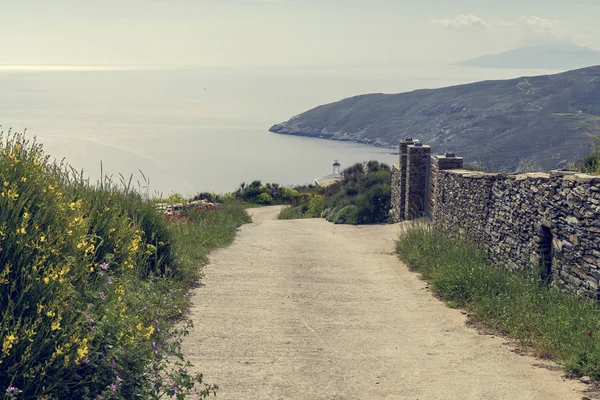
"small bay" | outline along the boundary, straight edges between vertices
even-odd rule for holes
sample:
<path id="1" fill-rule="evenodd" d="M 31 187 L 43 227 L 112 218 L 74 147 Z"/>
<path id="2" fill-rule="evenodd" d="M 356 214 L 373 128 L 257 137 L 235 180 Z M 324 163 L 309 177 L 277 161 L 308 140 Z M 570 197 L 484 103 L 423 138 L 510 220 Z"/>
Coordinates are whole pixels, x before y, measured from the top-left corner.
<path id="1" fill-rule="evenodd" d="M 268 132 L 269 127 L 305 110 L 357 94 L 381 92 L 394 93 L 424 88 L 433 88 L 488 79 L 499 79 L 553 72 L 530 70 L 499 70 L 424 64 L 391 68 L 298 68 L 242 69 L 222 68 L 54 67 L 0 68 L 0 123 L 5 132 L 11 127 L 18 132 L 27 128 L 29 137 L 36 136 L 51 157 L 62 158 L 94 180 L 100 178 L 100 162 L 104 172 L 115 177 L 134 175 L 134 182 L 144 186 L 141 172 L 150 179 L 150 193 L 179 192 L 190 195 L 198 192 L 225 192 L 234 190 L 240 183 L 257 179 L 286 185 L 312 183 L 314 178 L 329 174 L 334 159 L 339 159 L 343 168 L 353 163 L 373 159 L 388 163 L 398 162 L 392 150 L 350 143 L 279 135 Z"/>

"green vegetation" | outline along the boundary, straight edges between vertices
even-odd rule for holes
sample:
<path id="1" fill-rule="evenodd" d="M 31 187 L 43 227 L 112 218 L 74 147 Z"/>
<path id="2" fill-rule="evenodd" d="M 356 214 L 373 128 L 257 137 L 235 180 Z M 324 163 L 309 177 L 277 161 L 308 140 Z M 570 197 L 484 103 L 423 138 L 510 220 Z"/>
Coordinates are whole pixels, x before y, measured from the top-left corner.
<path id="1" fill-rule="evenodd" d="M 292 207 L 284 209 L 280 215 L 280 219 L 321 217 L 338 224 L 357 224 L 388 223 L 391 195 L 391 172 L 389 166 L 375 161 L 370 161 L 366 164 L 358 163 L 344 170 L 342 180 L 325 188 L 310 188 L 306 194 L 304 188 L 296 188 L 300 195 Z"/>
<path id="2" fill-rule="evenodd" d="M 302 212 L 301 208 L 297 207 L 286 207 L 281 210 L 281 211 L 278 217 L 278 219 L 284 220 L 289 219 L 300 219 L 305 217 L 303 213 Z"/>
<path id="3" fill-rule="evenodd" d="M 600 175 L 600 134 L 588 134 L 593 140 L 592 148 L 590 154 L 582 160 L 575 164 L 575 168 L 580 172 L 581 172 L 593 175 Z"/>
<path id="4" fill-rule="evenodd" d="M 231 194 L 234 198 L 250 204 L 265 205 L 285 204 L 288 200 L 289 192 L 291 189 L 283 187 L 275 183 L 269 183 L 262 185 L 261 181 L 257 180 L 249 184 L 241 183 L 239 188 Z"/>
<path id="5" fill-rule="evenodd" d="M 39 144 L 27 142 L 23 136 L 9 134 L 9 138 L 0 139 L 0 389 L 9 398 L 70 399 L 125 398 L 157 399 L 167 397 L 182 399 L 190 392 L 206 398 L 215 389 L 202 383 L 202 376 L 187 373 L 188 364 L 179 351 L 181 340 L 190 326 L 179 320 L 186 305 L 186 293 L 199 274 L 198 267 L 210 249 L 232 242 L 237 227 L 249 220 L 240 204 L 228 203 L 219 208 L 200 208 L 167 217 L 158 213 L 153 203 L 127 186 L 118 187 L 105 177 L 98 185 L 91 185 L 66 165 L 50 163 Z"/>
<path id="6" fill-rule="evenodd" d="M 397 244 L 397 251 L 404 261 L 430 281 L 432 290 L 452 306 L 466 309 L 470 314 L 472 321 L 519 340 L 523 344 L 531 347 L 535 355 L 555 359 L 563 364 L 566 370 L 573 375 L 587 375 L 595 379 L 600 379 L 600 308 L 597 304 L 549 287 L 536 270 L 520 273 L 511 272 L 487 262 L 483 252 L 474 245 L 459 239 L 451 239 L 441 231 L 415 224 L 404 233 Z"/>
<path id="7" fill-rule="evenodd" d="M 183 195 L 179 193 L 172 193 L 172 194 L 165 198 L 160 197 L 156 197 L 152 199 L 152 202 L 156 203 L 177 204 L 181 204 L 186 202 L 187 201 Z"/>

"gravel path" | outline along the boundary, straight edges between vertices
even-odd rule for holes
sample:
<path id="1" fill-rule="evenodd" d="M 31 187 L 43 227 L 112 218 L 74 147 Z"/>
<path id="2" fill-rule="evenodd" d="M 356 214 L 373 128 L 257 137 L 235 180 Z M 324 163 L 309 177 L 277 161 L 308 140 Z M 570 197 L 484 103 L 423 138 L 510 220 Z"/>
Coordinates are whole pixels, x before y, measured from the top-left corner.
<path id="1" fill-rule="evenodd" d="M 184 344 L 184 352 L 204 375 L 207 382 L 219 384 L 219 399 L 437 399 L 578 400 L 582 398 L 580 383 L 563 379 L 560 372 L 539 367 L 540 361 L 513 353 L 504 339 L 481 335 L 465 326 L 465 317 L 458 311 L 447 308 L 425 288 L 426 284 L 404 266 L 393 253 L 395 240 L 400 229 L 399 225 L 356 227 L 330 224 L 323 220 L 276 220 L 278 206 L 251 210 L 255 223 L 244 226 L 233 245 L 212 254 L 203 282 L 205 286 L 195 290 L 192 299 L 191 316 L 197 325 Z"/>

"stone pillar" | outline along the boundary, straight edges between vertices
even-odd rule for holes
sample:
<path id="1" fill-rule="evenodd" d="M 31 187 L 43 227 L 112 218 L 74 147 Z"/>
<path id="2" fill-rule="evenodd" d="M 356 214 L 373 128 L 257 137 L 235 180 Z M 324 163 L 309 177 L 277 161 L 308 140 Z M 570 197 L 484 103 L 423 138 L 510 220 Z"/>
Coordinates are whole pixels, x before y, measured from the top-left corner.
<path id="1" fill-rule="evenodd" d="M 406 137 L 406 140 L 399 140 L 399 153 L 400 157 L 399 164 L 399 176 L 400 176 L 398 184 L 399 184 L 399 204 L 398 219 L 394 222 L 398 222 L 406 219 L 406 211 L 405 207 L 406 203 L 407 170 L 407 146 L 419 141 L 415 141 L 412 137 Z"/>
<path id="2" fill-rule="evenodd" d="M 461 169 L 463 168 L 463 157 L 456 157 L 454 153 L 446 152 L 445 155 L 437 155 L 433 157 L 436 166 L 438 170 Z"/>
<path id="3" fill-rule="evenodd" d="M 418 142 L 407 146 L 406 190 L 404 214 L 406 220 L 422 217 L 426 208 L 426 191 L 428 190 L 427 171 L 431 150 L 430 146 L 425 146 Z"/>
<path id="4" fill-rule="evenodd" d="M 456 157 L 453 152 L 447 152 L 443 155 L 436 155 L 431 157 L 431 163 L 429 171 L 429 199 L 428 197 L 429 205 L 429 211 L 432 219 L 436 219 L 439 211 L 438 207 L 444 203 L 444 195 L 442 189 L 438 186 L 439 172 L 440 170 L 461 169 L 463 166 L 463 157 Z"/>

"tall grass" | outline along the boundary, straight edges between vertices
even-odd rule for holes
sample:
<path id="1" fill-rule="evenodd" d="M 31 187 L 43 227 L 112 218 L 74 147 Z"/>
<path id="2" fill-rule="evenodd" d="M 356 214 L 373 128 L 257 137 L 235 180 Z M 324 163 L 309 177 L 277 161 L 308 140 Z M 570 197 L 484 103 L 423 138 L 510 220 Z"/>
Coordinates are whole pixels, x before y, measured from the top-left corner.
<path id="1" fill-rule="evenodd" d="M 452 306 L 468 309 L 472 320 L 518 340 L 531 347 L 536 355 L 552 358 L 562 363 L 567 371 L 574 375 L 587 375 L 600 380 L 600 307 L 594 302 L 548 287 L 535 267 L 529 272 L 515 273 L 487 262 L 485 255 L 474 245 L 464 240 L 450 238 L 442 232 L 425 226 L 414 224 L 404 233 L 396 244 L 399 257 L 430 281 L 432 290 Z"/>
<path id="2" fill-rule="evenodd" d="M 209 252 L 215 248 L 230 244 L 234 239 L 236 230 L 240 225 L 252 221 L 245 210 L 245 205 L 239 201 L 230 200 L 221 205 L 193 208 L 178 215 L 166 218 L 169 220 L 169 229 L 176 258 L 179 266 L 183 267 L 186 271 L 196 272 L 199 261 L 204 262 Z"/>
<path id="3" fill-rule="evenodd" d="M 596 134 L 588 134 L 586 135 L 592 139 L 592 144 L 590 154 L 582 160 L 578 161 L 576 164 L 576 168 L 581 172 L 593 175 L 600 175 L 600 133 Z"/>
<path id="4" fill-rule="evenodd" d="M 196 391 L 200 397 L 208 396 L 212 388 L 203 385 L 201 375 L 189 375 L 179 350 L 180 337 L 186 334 L 187 327 L 176 329 L 173 322 L 182 315 L 186 292 L 197 275 L 198 267 L 209 249 L 232 240 L 237 227 L 248 219 L 240 209 L 230 205 L 212 213 L 198 210 L 184 222 L 167 220 L 157 213 L 153 204 L 126 184 L 119 186 L 105 178 L 96 185 L 90 184 L 66 165 L 51 163 L 39 144 L 27 141 L 23 135 L 10 134 L 0 139 L 0 391 L 8 397 L 53 399 L 130 398 L 157 399 L 168 395 L 182 398 L 188 390 Z"/>

